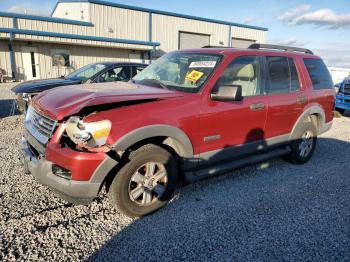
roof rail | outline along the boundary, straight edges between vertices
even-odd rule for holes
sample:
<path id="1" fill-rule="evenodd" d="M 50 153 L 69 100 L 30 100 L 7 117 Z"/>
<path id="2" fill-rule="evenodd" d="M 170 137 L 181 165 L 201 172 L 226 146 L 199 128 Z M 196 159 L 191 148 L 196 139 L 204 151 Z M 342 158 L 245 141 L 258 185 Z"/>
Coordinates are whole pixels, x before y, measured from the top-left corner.
<path id="1" fill-rule="evenodd" d="M 207 45 L 202 47 L 203 48 L 229 48 L 231 47 L 225 46 L 217 46 Z"/>
<path id="2" fill-rule="evenodd" d="M 288 46 L 276 45 L 268 44 L 264 44 L 254 43 L 247 48 L 252 49 L 265 49 L 280 50 L 293 52 L 297 52 L 309 54 L 313 55 L 313 53 L 311 50 L 303 48 L 292 47 Z"/>

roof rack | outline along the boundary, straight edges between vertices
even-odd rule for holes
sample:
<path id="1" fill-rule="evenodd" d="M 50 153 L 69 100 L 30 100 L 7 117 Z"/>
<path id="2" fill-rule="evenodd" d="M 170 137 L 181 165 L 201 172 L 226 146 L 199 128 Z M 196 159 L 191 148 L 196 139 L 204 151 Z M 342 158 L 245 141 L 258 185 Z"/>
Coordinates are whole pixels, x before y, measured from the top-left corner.
<path id="1" fill-rule="evenodd" d="M 229 48 L 231 47 L 225 46 L 219 46 L 207 45 L 202 47 L 203 48 Z"/>
<path id="2" fill-rule="evenodd" d="M 265 49 L 280 50 L 293 52 L 297 52 L 309 54 L 313 55 L 313 53 L 311 50 L 303 48 L 292 47 L 288 46 L 276 45 L 268 44 L 264 44 L 254 43 L 247 48 L 252 49 Z"/>

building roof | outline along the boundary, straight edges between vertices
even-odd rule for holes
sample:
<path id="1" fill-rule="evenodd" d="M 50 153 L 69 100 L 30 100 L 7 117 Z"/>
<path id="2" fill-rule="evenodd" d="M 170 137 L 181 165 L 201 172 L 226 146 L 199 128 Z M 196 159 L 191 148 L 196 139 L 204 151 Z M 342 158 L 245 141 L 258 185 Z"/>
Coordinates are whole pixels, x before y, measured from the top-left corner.
<path id="1" fill-rule="evenodd" d="M 266 28 L 243 24 L 220 20 L 207 18 L 183 14 L 159 10 L 146 8 L 134 6 L 111 2 L 99 0 L 58 0 L 58 1 L 52 13 L 53 13 L 59 3 L 71 3 L 82 2 L 108 6 L 126 9 L 139 11 L 151 13 L 177 17 L 195 20 L 213 23 L 221 24 L 246 28 L 265 31 L 269 30 Z"/>

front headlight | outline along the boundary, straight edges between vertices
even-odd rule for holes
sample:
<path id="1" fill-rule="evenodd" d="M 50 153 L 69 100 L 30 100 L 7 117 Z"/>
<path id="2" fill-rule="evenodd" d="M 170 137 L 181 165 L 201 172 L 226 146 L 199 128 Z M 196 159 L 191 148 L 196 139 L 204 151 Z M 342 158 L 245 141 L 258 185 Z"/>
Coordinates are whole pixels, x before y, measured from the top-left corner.
<path id="1" fill-rule="evenodd" d="M 66 131 L 69 138 L 77 145 L 86 147 L 90 148 L 94 148 L 99 147 L 105 145 L 111 129 L 111 122 L 108 120 L 104 120 L 95 122 L 85 123 L 78 117 L 70 117 L 66 124 Z"/>

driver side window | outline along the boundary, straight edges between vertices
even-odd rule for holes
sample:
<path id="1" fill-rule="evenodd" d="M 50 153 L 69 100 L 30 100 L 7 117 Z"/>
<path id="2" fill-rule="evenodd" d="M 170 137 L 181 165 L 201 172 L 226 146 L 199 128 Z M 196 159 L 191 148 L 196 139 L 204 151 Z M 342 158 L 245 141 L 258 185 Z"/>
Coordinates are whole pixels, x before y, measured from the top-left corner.
<path id="1" fill-rule="evenodd" d="M 242 87 L 242 93 L 243 97 L 261 95 L 261 90 L 260 66 L 259 57 L 253 56 L 247 56 L 245 57 L 240 57 L 233 60 L 228 66 L 221 77 L 221 85 L 225 85 L 228 86 L 233 85 L 237 85 Z"/>
<path id="2" fill-rule="evenodd" d="M 126 82 L 130 80 L 131 76 L 130 67 L 118 67 L 109 70 L 101 75 L 99 78 L 99 82 L 112 82 L 121 81 Z"/>

